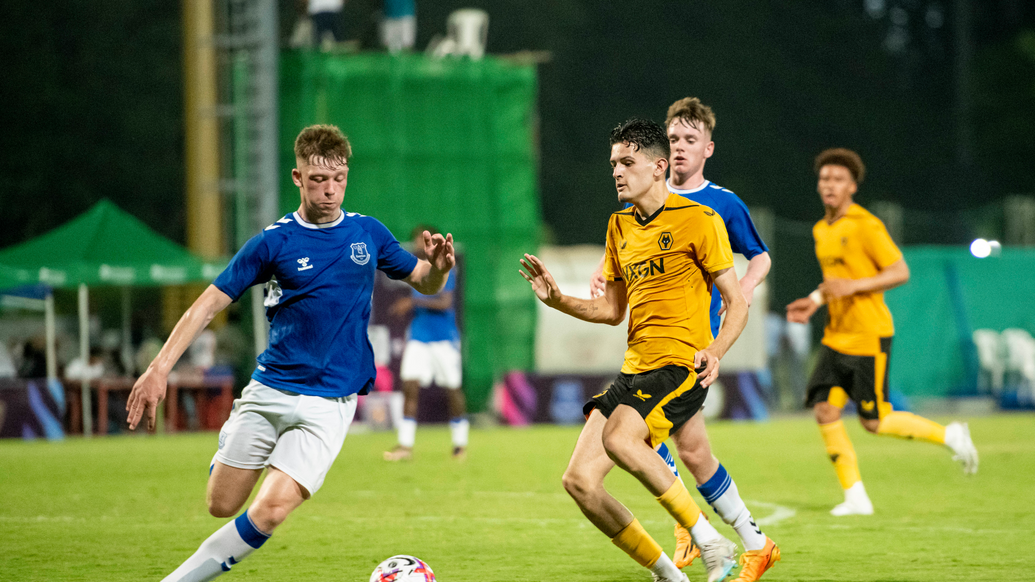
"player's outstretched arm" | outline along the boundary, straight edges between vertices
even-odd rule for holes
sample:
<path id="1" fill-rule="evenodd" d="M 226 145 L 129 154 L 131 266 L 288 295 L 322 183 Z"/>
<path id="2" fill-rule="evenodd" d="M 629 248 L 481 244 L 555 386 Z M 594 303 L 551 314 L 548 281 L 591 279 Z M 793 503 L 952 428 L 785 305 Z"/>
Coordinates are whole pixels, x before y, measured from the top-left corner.
<path id="1" fill-rule="evenodd" d="M 903 258 L 883 268 L 876 276 L 858 279 L 828 279 L 819 285 L 819 289 L 825 297 L 838 298 L 849 296 L 856 294 L 885 291 L 901 285 L 907 282 L 910 276 L 909 268 Z"/>
<path id="2" fill-rule="evenodd" d="M 601 258 L 594 272 L 592 273 L 590 281 L 590 297 L 595 298 L 603 296 L 605 292 L 606 280 L 603 274 L 603 270 L 606 254 L 601 256 Z"/>
<path id="3" fill-rule="evenodd" d="M 128 413 L 127 420 L 130 430 L 135 429 L 146 412 L 148 430 L 154 430 L 158 404 L 165 398 L 168 376 L 174 365 L 190 345 L 210 322 L 216 314 L 226 308 L 232 301 L 230 297 L 213 285 L 209 285 L 203 293 L 182 316 L 159 353 L 133 386 L 126 407 Z"/>
<path id="4" fill-rule="evenodd" d="M 444 236 L 440 234 L 431 235 L 429 231 L 424 231 L 423 235 L 425 255 L 427 259 L 420 259 L 411 274 L 404 280 L 419 292 L 425 295 L 432 295 L 441 291 L 445 286 L 449 272 L 456 263 L 455 252 L 452 235 L 448 233 Z"/>
<path id="5" fill-rule="evenodd" d="M 519 274 L 531 284 L 532 289 L 543 303 L 562 312 L 582 320 L 595 323 L 605 323 L 616 326 L 624 320 L 627 304 L 624 283 L 620 281 L 610 281 L 606 283 L 603 296 L 592 299 L 584 299 L 567 296 L 561 293 L 559 287 L 541 260 L 529 254 L 519 261 L 526 271 L 519 270 Z"/>
<path id="6" fill-rule="evenodd" d="M 723 302 L 727 306 L 726 315 L 718 335 L 708 347 L 695 354 L 695 368 L 705 367 L 700 374 L 701 384 L 706 387 L 712 384 L 718 376 L 719 366 L 720 361 L 742 332 L 746 324 L 748 316 L 748 306 L 735 272 L 731 267 L 712 274 L 715 286 L 720 292 Z"/>
<path id="7" fill-rule="evenodd" d="M 795 300 L 786 307 L 787 313 L 786 318 L 788 322 L 795 323 L 807 323 L 811 317 L 825 302 L 825 298 L 823 292 L 819 289 L 815 289 L 809 296 Z"/>

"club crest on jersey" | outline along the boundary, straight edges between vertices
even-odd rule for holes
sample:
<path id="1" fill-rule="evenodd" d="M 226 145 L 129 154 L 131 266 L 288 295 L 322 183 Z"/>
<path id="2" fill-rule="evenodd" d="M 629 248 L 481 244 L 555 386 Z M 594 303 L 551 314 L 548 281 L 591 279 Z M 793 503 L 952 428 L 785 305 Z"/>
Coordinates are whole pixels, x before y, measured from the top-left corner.
<path id="1" fill-rule="evenodd" d="M 308 264 L 310 257 L 304 257 L 296 260 L 300 265 L 297 270 L 302 271 L 307 270 L 313 268 L 313 266 Z"/>
<path id="2" fill-rule="evenodd" d="M 674 242 L 674 238 L 670 232 L 663 232 L 659 237 L 658 241 L 659 247 L 663 250 L 669 250 Z"/>
<path id="3" fill-rule="evenodd" d="M 364 265 L 368 263 L 370 259 L 370 255 L 364 242 L 357 243 L 352 243 L 351 246 L 352 251 L 351 258 L 354 262 L 360 265 Z"/>

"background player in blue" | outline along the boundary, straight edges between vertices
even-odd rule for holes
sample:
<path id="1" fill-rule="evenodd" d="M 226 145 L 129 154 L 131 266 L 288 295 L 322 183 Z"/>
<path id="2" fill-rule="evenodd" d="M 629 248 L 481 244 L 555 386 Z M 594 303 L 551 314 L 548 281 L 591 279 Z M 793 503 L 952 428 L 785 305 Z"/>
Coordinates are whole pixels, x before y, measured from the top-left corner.
<path id="1" fill-rule="evenodd" d="M 732 250 L 745 256 L 749 261 L 748 269 L 739 284 L 749 306 L 752 300 L 754 290 L 767 276 L 771 263 L 768 251 L 751 219 L 746 206 L 733 192 L 704 179 L 704 163 L 714 154 L 715 145 L 711 138 L 717 121 L 713 111 L 696 97 L 686 97 L 673 103 L 667 111 L 666 128 L 670 145 L 668 190 L 715 210 L 726 225 Z M 762 564 L 761 556 L 751 552 L 761 552 L 765 545 L 765 536 L 759 531 L 726 470 L 712 454 L 702 414 L 698 413 L 687 423 L 695 437 L 686 441 L 694 444 L 693 448 L 682 447 L 678 452 L 681 459 L 694 476 L 700 493 L 723 519 L 738 531 L 745 548 L 744 558 L 747 562 L 739 580 L 753 580 L 762 573 L 753 563 Z M 676 524 L 677 549 L 673 560 L 678 568 L 682 568 L 690 564 L 699 553 L 688 531 Z M 712 336 L 717 335 L 723 310 L 720 294 L 713 289 L 711 305 Z M 596 297 L 604 293 L 603 256 L 600 265 L 591 278 L 591 296 Z M 663 443 L 658 449 L 658 454 L 665 458 L 671 470 L 678 476 L 676 465 L 667 445 Z"/>
<path id="2" fill-rule="evenodd" d="M 432 296 L 424 296 L 415 291 L 391 305 L 390 314 L 397 316 L 407 316 L 413 311 L 413 317 L 407 332 L 407 342 L 403 354 L 400 369 L 404 395 L 403 419 L 398 429 L 398 444 L 393 450 L 384 452 L 384 459 L 388 461 L 408 460 L 412 458 L 415 439 L 420 389 L 435 384 L 448 390 L 452 455 L 457 460 L 464 460 L 468 443 L 469 423 L 466 417 L 466 404 L 462 386 L 462 365 L 459 333 L 454 305 L 455 273 L 451 273 L 442 292 Z M 438 233 L 434 227 L 423 225 L 414 228 L 412 235 L 415 251 L 420 258 L 422 252 L 423 232 Z"/>
<path id="3" fill-rule="evenodd" d="M 157 406 L 165 395 L 169 370 L 214 316 L 255 284 L 267 284 L 266 314 L 271 324 L 268 349 L 259 356 L 256 370 L 221 431 L 207 486 L 207 503 L 211 515 L 224 518 L 234 516 L 246 502 L 265 467 L 268 474 L 249 508 L 204 541 L 196 552 L 164 580 L 212 580 L 261 546 L 294 509 L 318 490 L 341 447 L 355 412 L 357 395 L 368 391 L 376 374 L 367 332 L 375 268 L 406 282 L 424 294 L 440 292 L 456 260 L 451 237 L 422 233 L 426 261 L 404 251 L 389 231 L 376 219 L 342 211 L 352 147 L 337 127 L 318 125 L 305 128 L 295 140 L 296 167 L 291 172 L 301 194 L 299 210 L 282 218 L 246 243 L 226 269 L 183 315 L 157 357 L 134 385 L 127 406 L 129 427 L 134 429 L 146 413 L 148 428 L 154 429 Z"/>

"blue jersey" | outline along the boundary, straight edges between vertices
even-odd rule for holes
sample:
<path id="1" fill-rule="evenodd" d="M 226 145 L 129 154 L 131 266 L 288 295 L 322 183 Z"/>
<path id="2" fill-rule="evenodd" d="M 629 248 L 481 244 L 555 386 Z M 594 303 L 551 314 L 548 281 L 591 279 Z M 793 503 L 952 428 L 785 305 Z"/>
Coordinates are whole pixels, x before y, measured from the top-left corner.
<path id="1" fill-rule="evenodd" d="M 744 255 L 748 260 L 768 250 L 757 231 L 750 217 L 747 207 L 735 193 L 718 185 L 706 180 L 702 185 L 691 190 L 677 189 L 666 183 L 670 192 L 684 197 L 692 201 L 715 210 L 725 223 L 731 247 L 734 252 Z M 722 305 L 721 294 L 713 288 L 710 310 L 713 337 L 718 334 L 721 319 L 719 313 Z"/>
<path id="2" fill-rule="evenodd" d="M 402 279 L 411 274 L 417 263 L 417 258 L 402 248 L 387 228 L 374 218 L 344 211 L 336 221 L 318 225 L 306 222 L 295 212 L 284 217 L 248 241 L 213 284 L 236 302 L 251 285 L 267 283 L 266 314 L 271 326 L 268 347 L 257 359 L 258 364 L 252 378 L 268 386 L 300 394 L 328 397 L 340 397 L 367 391 L 375 376 L 373 354 L 367 334 L 375 269 L 380 269 L 393 279 Z"/>
<path id="3" fill-rule="evenodd" d="M 409 329 L 410 339 L 423 342 L 448 341 L 459 342 L 459 334 L 456 323 L 455 310 L 453 306 L 443 310 L 431 309 L 415 303 L 414 316 Z M 451 271 L 442 292 L 452 292 L 455 288 L 455 278 Z M 425 296 L 414 290 L 413 297 L 418 302 L 422 296 L 428 299 L 437 298 L 441 295 Z"/>

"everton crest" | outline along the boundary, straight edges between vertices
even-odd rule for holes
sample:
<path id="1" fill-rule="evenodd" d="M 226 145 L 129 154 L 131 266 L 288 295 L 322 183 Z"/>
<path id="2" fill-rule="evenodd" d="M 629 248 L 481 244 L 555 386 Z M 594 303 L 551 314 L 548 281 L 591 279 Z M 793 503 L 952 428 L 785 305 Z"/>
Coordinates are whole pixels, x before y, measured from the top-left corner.
<path id="1" fill-rule="evenodd" d="M 364 265 L 368 263 L 370 258 L 370 255 L 364 242 L 357 243 L 352 243 L 351 246 L 352 251 L 351 258 L 354 262 L 360 265 Z"/>

